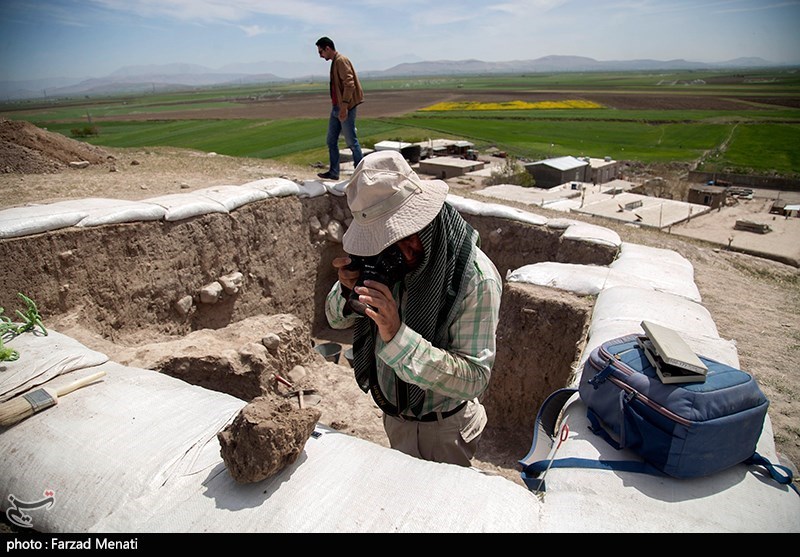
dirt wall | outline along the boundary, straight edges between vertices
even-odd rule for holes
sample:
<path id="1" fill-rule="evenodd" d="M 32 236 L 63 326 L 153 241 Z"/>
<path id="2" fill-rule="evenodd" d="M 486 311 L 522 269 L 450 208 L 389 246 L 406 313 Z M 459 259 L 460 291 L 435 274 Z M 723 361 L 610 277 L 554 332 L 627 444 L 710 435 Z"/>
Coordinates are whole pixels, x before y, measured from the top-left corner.
<path id="1" fill-rule="evenodd" d="M 134 344 L 157 335 L 181 335 L 203 328 L 217 329 L 250 316 L 261 314 L 291 313 L 308 322 L 312 321 L 318 301 L 315 294 L 324 284 L 327 271 L 320 266 L 320 260 L 330 243 L 312 235 L 309 225 L 310 216 L 329 213 L 331 209 L 329 195 L 312 199 L 274 198 L 247 205 L 229 214 L 209 214 L 176 222 L 144 222 L 87 228 L 69 228 L 49 233 L 0 241 L 0 258 L 4 263 L 0 276 L 0 307 L 5 307 L 7 315 L 20 306 L 16 292 L 23 292 L 37 302 L 40 311 L 44 316 L 79 311 L 86 327 L 108 339 Z M 200 288 L 235 271 L 243 274 L 242 286 L 235 295 L 224 295 L 214 304 L 199 303 Z M 176 301 L 191 295 L 195 305 L 183 316 L 176 308 Z"/>
<path id="2" fill-rule="evenodd" d="M 481 237 L 481 247 L 491 258 L 501 275 L 505 276 L 508 270 L 514 270 L 526 265 L 547 261 L 581 264 L 608 265 L 615 259 L 618 251 L 616 247 L 577 241 L 563 237 L 563 230 L 495 217 L 464 215 L 465 220 L 477 230 Z"/>
<path id="3" fill-rule="evenodd" d="M 533 432 L 538 408 L 550 393 L 569 384 L 573 371 L 571 364 L 579 359 L 591 315 L 594 298 L 529 284 L 505 283 L 497 334 L 498 350 L 489 388 L 483 400 L 492 427 Z"/>

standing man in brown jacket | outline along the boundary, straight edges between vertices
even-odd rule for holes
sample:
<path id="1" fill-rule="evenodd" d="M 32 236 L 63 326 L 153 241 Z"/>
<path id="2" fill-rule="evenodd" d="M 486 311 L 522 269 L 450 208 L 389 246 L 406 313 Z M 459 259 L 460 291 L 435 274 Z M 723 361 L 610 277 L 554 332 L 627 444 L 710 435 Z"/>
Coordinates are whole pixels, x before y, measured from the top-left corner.
<path id="1" fill-rule="evenodd" d="M 320 57 L 331 62 L 330 75 L 330 92 L 332 103 L 332 111 L 330 116 L 326 142 L 329 150 L 330 166 L 328 172 L 317 174 L 320 178 L 331 180 L 338 180 L 340 172 L 340 158 L 338 144 L 339 135 L 343 132 L 346 142 L 352 153 L 354 166 L 358 165 L 363 156 L 357 136 L 356 123 L 357 108 L 364 100 L 363 91 L 355 70 L 349 59 L 336 51 L 333 41 L 327 37 L 322 37 L 315 43 Z"/>

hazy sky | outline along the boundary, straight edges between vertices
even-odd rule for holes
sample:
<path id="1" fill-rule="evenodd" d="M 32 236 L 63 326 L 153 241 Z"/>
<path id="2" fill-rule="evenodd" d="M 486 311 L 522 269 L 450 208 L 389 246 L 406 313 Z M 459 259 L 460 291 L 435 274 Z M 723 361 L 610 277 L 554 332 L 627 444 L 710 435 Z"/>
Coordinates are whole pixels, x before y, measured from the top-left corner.
<path id="1" fill-rule="evenodd" d="M 396 0 L 329 0 L 0 0 L 0 81 L 58 77 L 103 77 L 124 66 L 189 62 L 217 69 L 232 63 L 282 62 L 280 77 L 296 77 L 310 73 L 326 74 L 328 64 L 318 57 L 314 43 L 323 34 L 335 40 L 337 49 L 351 58 L 359 70 L 383 70 L 403 61 L 480 59 L 486 61 L 533 59 L 548 55 L 580 55 L 602 60 L 648 58 L 663 60 L 681 58 L 693 61 L 716 62 L 752 55 L 777 63 L 800 64 L 800 0 Z"/>

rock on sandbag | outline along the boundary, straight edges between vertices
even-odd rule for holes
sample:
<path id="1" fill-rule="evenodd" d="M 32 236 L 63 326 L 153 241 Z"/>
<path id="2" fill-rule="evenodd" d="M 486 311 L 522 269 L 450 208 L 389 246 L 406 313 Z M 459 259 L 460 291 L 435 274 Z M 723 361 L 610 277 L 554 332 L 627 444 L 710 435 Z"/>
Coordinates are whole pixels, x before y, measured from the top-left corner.
<path id="1" fill-rule="evenodd" d="M 239 483 L 249 483 L 261 481 L 274 475 L 297 460 L 321 415 L 320 411 L 313 408 L 299 409 L 288 401 L 276 402 L 274 398 L 266 397 L 257 397 L 243 408 L 231 424 L 218 434 L 221 450 L 221 455 L 231 476 Z"/>

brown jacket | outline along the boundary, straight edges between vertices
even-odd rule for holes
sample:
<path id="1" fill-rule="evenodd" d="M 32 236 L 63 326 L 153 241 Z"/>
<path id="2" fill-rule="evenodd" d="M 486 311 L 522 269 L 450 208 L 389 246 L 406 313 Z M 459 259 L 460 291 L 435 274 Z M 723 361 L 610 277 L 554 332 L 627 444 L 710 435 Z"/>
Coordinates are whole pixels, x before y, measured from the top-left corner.
<path id="1" fill-rule="evenodd" d="M 364 99 L 363 91 L 355 70 L 352 64 L 348 58 L 341 54 L 337 53 L 331 62 L 331 69 L 330 74 L 331 86 L 334 88 L 338 102 L 347 106 L 348 110 L 362 103 Z"/>

